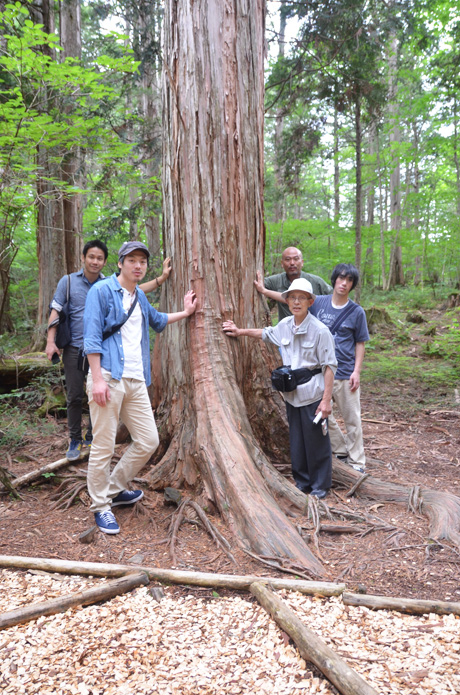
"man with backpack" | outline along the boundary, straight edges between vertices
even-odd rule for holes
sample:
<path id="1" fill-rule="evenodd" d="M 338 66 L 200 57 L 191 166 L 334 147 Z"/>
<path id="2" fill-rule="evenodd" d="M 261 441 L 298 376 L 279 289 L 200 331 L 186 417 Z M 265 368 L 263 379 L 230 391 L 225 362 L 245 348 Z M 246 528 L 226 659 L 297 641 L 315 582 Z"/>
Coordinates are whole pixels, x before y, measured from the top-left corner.
<path id="1" fill-rule="evenodd" d="M 105 276 L 101 272 L 107 261 L 108 251 L 106 244 L 98 239 L 87 242 L 84 246 L 82 256 L 82 268 L 77 272 L 66 275 L 61 278 L 50 306 L 46 352 L 48 359 L 58 361 L 62 351 L 62 355 L 66 385 L 67 416 L 70 441 L 66 456 L 69 461 L 76 461 L 79 457 L 83 446 L 90 446 L 92 439 L 91 419 L 83 441 L 82 439 L 82 401 L 84 394 L 84 387 L 85 375 L 78 367 L 78 358 L 79 350 L 83 344 L 83 317 L 87 293 L 92 286 Z M 60 311 L 66 304 L 70 330 L 70 342 L 61 348 L 56 345 L 56 334 L 58 327 Z"/>
<path id="2" fill-rule="evenodd" d="M 79 353 L 83 345 L 83 319 L 86 299 L 89 289 L 105 276 L 101 272 L 107 261 L 108 251 L 105 242 L 95 239 L 85 243 L 82 254 L 82 268 L 77 272 L 66 275 L 61 278 L 50 306 L 46 351 L 48 359 L 58 361 L 62 353 L 66 387 L 67 416 L 70 442 L 65 455 L 69 461 L 78 460 L 83 448 L 92 446 L 92 426 L 90 417 L 84 440 L 82 436 L 82 402 L 84 395 L 85 374 L 79 367 Z M 59 316 L 64 306 L 68 315 L 69 331 L 69 342 L 59 348 L 56 344 Z M 148 293 L 159 288 L 169 277 L 171 270 L 170 257 L 164 260 L 162 276 L 142 284 L 143 292 Z"/>

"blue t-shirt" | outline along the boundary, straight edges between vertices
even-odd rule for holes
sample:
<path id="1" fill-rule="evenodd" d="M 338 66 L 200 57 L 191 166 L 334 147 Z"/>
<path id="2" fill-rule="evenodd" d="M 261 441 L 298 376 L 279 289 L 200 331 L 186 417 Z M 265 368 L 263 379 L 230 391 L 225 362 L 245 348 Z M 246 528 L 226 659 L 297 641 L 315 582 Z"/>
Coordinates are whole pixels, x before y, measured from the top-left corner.
<path id="1" fill-rule="evenodd" d="M 334 336 L 335 347 L 338 366 L 335 378 L 341 380 L 345 380 L 349 379 L 354 370 L 355 364 L 355 347 L 357 342 L 364 342 L 369 340 L 369 335 L 365 313 L 362 307 L 349 300 L 345 306 L 337 309 L 332 306 L 332 295 L 316 296 L 315 302 L 308 310 L 330 329 L 341 313 L 351 302 L 354 308 L 340 325 Z"/>

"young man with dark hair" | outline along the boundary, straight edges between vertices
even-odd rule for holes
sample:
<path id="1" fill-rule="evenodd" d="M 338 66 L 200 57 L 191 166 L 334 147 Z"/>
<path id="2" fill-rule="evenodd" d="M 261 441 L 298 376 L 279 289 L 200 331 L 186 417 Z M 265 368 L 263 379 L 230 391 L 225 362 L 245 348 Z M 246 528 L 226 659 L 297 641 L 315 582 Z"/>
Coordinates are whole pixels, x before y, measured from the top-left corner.
<path id="1" fill-rule="evenodd" d="M 333 412 L 329 418 L 329 433 L 333 453 L 339 458 L 346 461 L 357 470 L 364 471 L 366 461 L 363 440 L 360 401 L 360 377 L 365 351 L 365 342 L 370 339 L 364 310 L 348 297 L 359 281 L 359 271 L 354 265 L 342 263 L 335 266 L 331 276 L 333 295 L 317 297 L 309 311 L 329 328 L 334 338 L 338 367 L 335 377 L 332 398 L 343 419 L 346 432 L 345 437 L 336 421 Z"/>
<path id="2" fill-rule="evenodd" d="M 315 295 L 320 295 L 329 294 L 333 289 L 319 276 L 304 272 L 302 269 L 304 261 L 301 251 L 295 247 L 288 247 L 282 252 L 281 264 L 284 272 L 272 276 L 266 277 L 262 282 L 262 274 L 257 271 L 257 279 L 253 282 L 258 292 L 276 301 L 278 306 L 278 312 L 279 320 L 292 315 L 288 305 L 280 294 L 286 291 L 294 280 L 300 278 L 306 279 L 312 286 L 313 291 Z"/>
<path id="3" fill-rule="evenodd" d="M 66 455 L 69 461 L 78 460 L 83 445 L 90 445 L 92 440 L 91 419 L 83 443 L 82 438 L 82 401 L 84 393 L 85 374 L 77 368 L 79 350 L 83 344 L 83 317 L 87 293 L 92 286 L 104 277 L 101 271 L 107 262 L 108 252 L 106 244 L 96 239 L 87 242 L 84 246 L 82 256 L 82 268 L 77 272 L 66 275 L 61 278 L 50 306 L 46 352 L 48 359 L 52 359 L 54 354 L 61 355 L 61 350 L 55 345 L 55 340 L 59 313 L 69 297 L 68 311 L 70 323 L 71 340 L 69 345 L 65 346 L 62 351 L 66 388 L 68 426 L 70 442 Z"/>
<path id="4" fill-rule="evenodd" d="M 253 338 L 261 338 L 276 345 L 280 350 L 283 363 L 294 370 L 298 385 L 294 390 L 284 393 L 289 429 L 291 461 L 293 477 L 297 488 L 320 499 L 325 498 L 332 483 L 332 462 L 330 441 L 321 424 L 314 422 L 315 416 L 321 412 L 321 418 L 325 421 L 331 412 L 331 400 L 334 376 L 337 365 L 331 334 L 324 325 L 311 315 L 310 309 L 315 299 L 311 283 L 303 278 L 297 278 L 283 294 L 283 298 L 288 304 L 291 314 L 275 326 L 262 329 L 250 328 L 246 329 L 238 328 L 233 321 L 223 322 L 223 329 L 226 334 L 233 337 L 246 336 Z"/>
<path id="5" fill-rule="evenodd" d="M 60 280 L 50 306 L 46 352 L 48 359 L 52 359 L 55 354 L 61 356 L 61 350 L 56 346 L 55 341 L 59 313 L 69 297 L 69 305 L 68 310 L 70 322 L 71 341 L 62 351 L 66 388 L 67 414 L 70 442 L 66 455 L 69 461 L 78 460 L 83 446 L 90 447 L 92 440 L 92 426 L 90 417 L 84 440 L 82 440 L 82 401 L 84 394 L 85 373 L 77 368 L 79 350 L 83 347 L 83 317 L 88 290 L 105 276 L 101 272 L 107 261 L 108 251 L 106 244 L 95 238 L 85 243 L 82 254 L 82 267 L 80 271 L 63 276 Z M 142 285 L 143 292 L 150 292 L 156 289 L 168 278 L 171 271 L 170 258 L 164 260 L 162 276 Z"/>
<path id="6" fill-rule="evenodd" d="M 197 299 L 192 290 L 185 295 L 183 311 L 168 314 L 159 312 L 151 306 L 138 284 L 146 274 L 149 255 L 148 249 L 142 242 L 130 241 L 123 244 L 119 251 L 118 267 L 120 272 L 95 285 L 88 293 L 84 316 L 84 348 L 90 367 L 87 383 L 87 389 L 94 435 L 88 466 L 88 491 L 92 501 L 91 509 L 94 513 L 96 524 L 104 534 L 118 534 L 120 529 L 110 507 L 135 503 L 143 497 L 143 491 L 125 489 L 153 454 L 160 443 L 147 389 L 151 381 L 149 335 L 149 325 L 157 332 L 163 331 L 166 325 L 187 318 L 195 312 Z M 111 473 L 110 465 L 114 450 L 118 422 L 121 417 L 133 440 Z"/>

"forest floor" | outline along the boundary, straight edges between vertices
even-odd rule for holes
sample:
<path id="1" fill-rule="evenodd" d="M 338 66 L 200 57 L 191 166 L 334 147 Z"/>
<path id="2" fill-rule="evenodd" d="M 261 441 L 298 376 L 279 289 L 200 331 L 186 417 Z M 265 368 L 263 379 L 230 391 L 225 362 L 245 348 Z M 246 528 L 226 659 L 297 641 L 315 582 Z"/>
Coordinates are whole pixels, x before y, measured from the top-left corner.
<path id="1" fill-rule="evenodd" d="M 220 589 L 172 585 L 163 587 L 165 596 L 158 604 L 144 587 L 101 604 L 75 609 L 0 632 L 0 690 L 6 694 L 101 695 L 238 695 L 260 693 L 337 695 L 337 690 L 310 664 L 305 662 L 286 634 L 280 630 L 251 595 Z M 168 546 L 170 524 L 176 508 L 165 500 L 164 493 L 144 488 L 146 497 L 133 508 L 117 508 L 116 515 L 122 530 L 116 537 L 95 532 L 93 542 L 83 545 L 78 538 L 94 524 L 84 484 L 86 460 L 66 467 L 20 490 L 20 500 L 0 492 L 0 554 L 92 562 L 131 564 L 230 574 L 252 574 L 264 577 L 287 576 L 245 554 L 235 543 L 218 516 L 208 517 L 231 545 L 235 562 L 231 562 L 198 525 L 183 523 L 178 533 L 174 561 Z M 424 356 L 430 339 L 424 328 L 413 326 L 398 353 L 411 361 L 412 376 L 401 366 L 391 378 L 374 379 L 379 354 L 390 355 L 397 343 L 392 329 L 384 329 L 365 359 L 370 373 L 362 385 L 362 414 L 368 473 L 381 480 L 460 494 L 460 408 L 456 388 L 424 382 L 419 369 L 434 370 Z M 337 515 L 333 524 L 351 527 L 347 532 L 331 533 L 325 507 L 320 504 L 323 513 L 317 546 L 311 518 L 295 519 L 328 572 L 326 579 L 346 584 L 348 590 L 390 596 L 460 602 L 460 549 L 448 542 L 430 539 L 429 519 L 395 503 L 370 501 L 334 486 L 324 503 Z M 325 599 L 281 591 L 283 599 L 310 628 L 382 695 L 428 695 L 460 692 L 458 616 L 429 614 L 414 616 L 343 605 L 340 597 Z M 0 569 L 0 612 L 84 589 L 106 580 Z M 16 477 L 63 457 L 67 445 L 66 420 L 48 417 L 48 426 L 26 431 L 19 446 L 0 446 L 0 464 Z M 78 497 L 68 508 L 59 508 L 66 486 L 81 485 Z M 442 330 L 449 330 L 441 311 L 429 317 Z M 118 445 L 117 457 L 127 445 Z"/>
<path id="2" fill-rule="evenodd" d="M 74 477 L 75 472 L 85 473 L 86 461 L 58 470 L 55 475 L 28 487 L 20 489 L 21 500 L 14 500 L 3 493 L 0 498 L 0 554 L 55 558 L 79 561 L 143 564 L 149 566 L 238 574 L 281 575 L 251 558 L 238 548 L 218 516 L 208 517 L 229 541 L 236 563 L 232 564 L 223 552 L 218 550 L 203 528 L 186 523 L 182 525 L 177 537 L 175 566 L 167 548 L 168 530 L 175 507 L 165 502 L 164 493 L 145 489 L 145 498 L 133 508 L 117 508 L 116 515 L 122 530 L 116 537 L 98 533 L 90 545 L 79 543 L 79 535 L 94 525 L 87 494 L 83 489 L 78 500 L 67 509 L 56 509 L 59 485 L 69 477 L 68 483 L 84 483 L 84 478 Z M 375 594 L 460 601 L 460 550 L 447 543 L 430 541 L 428 518 L 411 513 L 403 506 L 391 503 L 377 503 L 357 497 L 346 498 L 346 490 L 333 488 L 326 501 L 329 507 L 350 512 L 361 518 L 372 518 L 374 526 L 355 521 L 356 533 L 319 533 L 319 549 L 331 581 L 345 582 L 350 590 L 359 589 Z M 444 490 L 460 496 L 460 411 L 453 408 L 403 409 L 404 393 L 400 387 L 398 396 L 380 391 L 379 402 L 365 389 L 362 397 L 364 438 L 368 458 L 367 470 L 372 476 L 383 480 Z M 9 456 L 2 455 L 2 463 L 17 477 L 64 456 L 66 445 L 65 419 L 58 424 L 59 433 L 38 438 Z M 306 517 L 296 522 L 307 527 L 311 523 Z M 122 452 L 124 445 L 118 445 L 117 454 Z"/>
<path id="3" fill-rule="evenodd" d="M 84 484 L 85 461 L 59 470 L 56 474 L 20 490 L 21 500 L 0 493 L 0 554 L 56 558 L 97 562 L 134 563 L 160 567 L 242 574 L 279 575 L 277 571 L 263 565 L 239 549 L 218 517 L 209 518 L 230 543 L 235 560 L 234 564 L 219 550 L 203 528 L 186 523 L 181 526 L 177 539 L 175 566 L 167 544 L 168 530 L 175 507 L 165 502 L 164 493 L 145 489 L 145 498 L 133 508 L 119 508 L 115 511 L 123 532 L 115 537 L 97 533 L 92 544 L 83 545 L 78 536 L 93 525 L 87 493 L 83 488 L 74 504 L 65 509 L 56 507 L 64 490 L 58 491 L 62 482 Z M 460 550 L 449 543 L 430 540 L 428 518 L 410 512 L 403 506 L 391 503 L 377 503 L 355 496 L 347 497 L 346 490 L 333 488 L 326 501 L 329 508 L 356 515 L 354 533 L 329 533 L 324 518 L 324 530 L 319 533 L 319 551 L 331 581 L 345 582 L 349 588 L 390 596 L 460 600 Z M 382 480 L 447 491 L 460 496 L 460 407 L 455 398 L 455 393 L 425 387 L 416 379 L 400 377 L 362 385 L 362 414 L 368 473 Z M 64 456 L 67 442 L 65 419 L 55 420 L 54 432 L 47 434 L 37 431 L 28 433 L 23 446 L 11 452 L 0 447 L 0 463 L 17 477 Z M 406 349 L 415 363 L 427 339 L 420 327 L 412 326 L 412 339 Z M 304 518 L 296 522 L 303 527 L 315 553 L 311 520 Z M 118 445 L 117 455 L 121 454 L 124 445 Z M 436 320 L 436 311 L 430 318 Z"/>

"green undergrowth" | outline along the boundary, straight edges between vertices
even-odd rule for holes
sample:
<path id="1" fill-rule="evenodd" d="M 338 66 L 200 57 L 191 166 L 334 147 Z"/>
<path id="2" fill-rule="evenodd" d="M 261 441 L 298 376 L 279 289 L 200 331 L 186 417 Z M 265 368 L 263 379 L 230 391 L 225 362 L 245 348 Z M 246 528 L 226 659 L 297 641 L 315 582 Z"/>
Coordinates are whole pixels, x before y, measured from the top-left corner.
<path id="1" fill-rule="evenodd" d="M 448 297 L 453 288 L 432 289 L 399 288 L 382 297 L 375 291 L 365 295 L 362 302 L 364 306 L 378 306 L 386 310 L 391 319 L 392 324 L 379 327 L 367 345 L 365 361 L 362 376 L 362 383 L 377 390 L 380 385 L 386 392 L 390 386 L 395 399 L 406 397 L 407 393 L 411 394 L 411 406 L 442 402 L 446 405 L 455 405 L 454 390 L 460 386 L 460 308 L 446 309 Z M 419 324 L 408 322 L 407 315 L 419 311 L 424 320 Z"/>
<path id="2" fill-rule="evenodd" d="M 50 418 L 45 419 L 38 414 L 52 386 L 60 386 L 60 378 L 59 373 L 51 373 L 35 377 L 28 385 L 5 394 L 0 394 L 0 448 L 10 451 L 26 444 L 29 438 L 34 438 L 39 434 L 46 436 L 54 433 L 56 429 L 55 421 Z"/>

